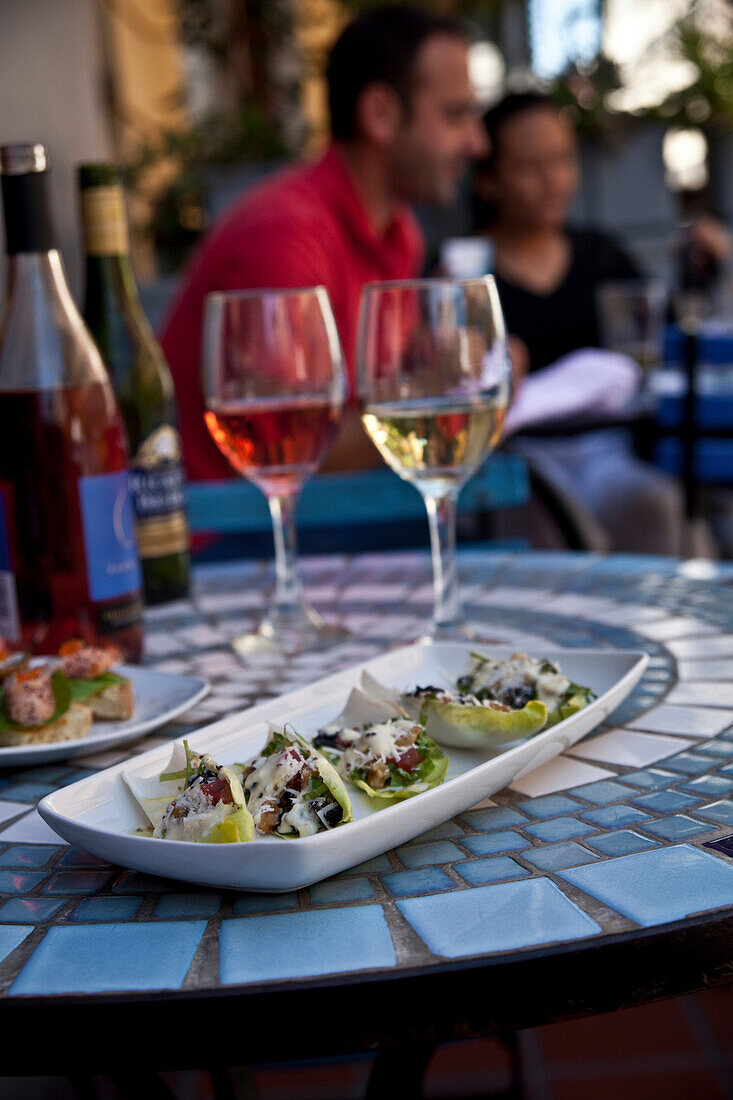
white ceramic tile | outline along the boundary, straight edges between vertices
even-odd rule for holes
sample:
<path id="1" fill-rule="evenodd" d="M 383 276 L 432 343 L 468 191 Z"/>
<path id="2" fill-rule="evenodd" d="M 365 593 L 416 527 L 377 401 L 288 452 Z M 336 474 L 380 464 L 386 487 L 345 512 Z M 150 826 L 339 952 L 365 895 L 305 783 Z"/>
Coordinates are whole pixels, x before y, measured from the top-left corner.
<path id="1" fill-rule="evenodd" d="M 531 797 L 536 797 L 605 778 L 616 778 L 615 773 L 599 767 L 570 759 L 564 756 L 558 756 L 539 768 L 517 779 L 510 785 L 511 789 Z"/>
<path id="2" fill-rule="evenodd" d="M 398 583 L 364 583 L 351 586 L 343 593 L 343 597 L 363 601 L 396 602 L 404 599 L 407 591 L 407 583 L 402 582 Z"/>
<path id="3" fill-rule="evenodd" d="M 679 680 L 687 680 L 698 681 L 702 679 L 709 680 L 721 680 L 728 681 L 733 680 L 733 659 L 715 659 L 707 661 L 679 661 L 677 669 Z"/>
<path id="4" fill-rule="evenodd" d="M 0 822 L 8 820 L 32 808 L 30 804 L 21 803 L 9 801 L 0 801 Z"/>
<path id="5" fill-rule="evenodd" d="M 110 767 L 122 760 L 127 756 L 126 751 L 112 750 L 74 758 L 74 764 L 84 768 L 88 767 L 95 768 L 105 768 Z"/>
<path id="6" fill-rule="evenodd" d="M 546 607 L 548 600 L 548 591 L 542 588 L 499 586 L 480 595 L 474 602 L 483 605 L 499 605 L 509 607 L 520 607 L 529 606 Z"/>
<path id="7" fill-rule="evenodd" d="M 679 660 L 707 660 L 712 658 L 733 657 L 733 634 L 721 634 L 715 637 L 687 638 L 669 641 L 666 646 Z"/>
<path id="8" fill-rule="evenodd" d="M 719 633 L 719 628 L 713 625 L 691 617 L 675 616 L 677 617 L 668 617 L 658 622 L 645 623 L 638 627 L 639 632 L 658 641 L 664 641 L 685 636 L 693 636 L 714 635 Z"/>
<path id="9" fill-rule="evenodd" d="M 601 734 L 588 741 L 581 742 L 567 751 L 573 756 L 596 761 L 603 763 L 644 767 L 693 745 L 695 742 L 681 738 L 642 733 L 624 729 L 617 729 Z"/>
<path id="10" fill-rule="evenodd" d="M 252 609 L 261 608 L 264 604 L 264 595 L 261 590 L 248 587 L 224 592 L 209 593 L 201 597 L 198 601 L 198 605 L 201 610 L 208 613 L 219 612 L 227 612 L 236 608 L 240 609 L 247 608 Z"/>
<path id="11" fill-rule="evenodd" d="M 694 705 L 717 708 L 733 707 L 733 683 L 726 683 L 722 681 L 686 681 L 675 685 L 665 698 L 666 703 L 678 705 Z"/>
<path id="12" fill-rule="evenodd" d="M 235 700 L 240 697 L 249 695 L 253 689 L 253 682 L 249 679 L 246 683 L 230 681 L 223 683 L 216 684 L 215 689 L 216 695 L 220 697 L 227 697 Z"/>
<path id="13" fill-rule="evenodd" d="M 409 601 L 431 603 L 433 598 L 434 591 L 432 582 L 426 582 L 413 590 L 409 596 Z M 482 590 L 482 587 L 474 587 L 473 590 L 469 588 L 461 588 L 465 601 L 471 600 L 475 600 Z"/>
<path id="14" fill-rule="evenodd" d="M 493 807 L 498 804 L 489 797 L 486 797 L 471 807 L 469 808 L 472 810 L 476 810 L 488 808 Z"/>
<path id="15" fill-rule="evenodd" d="M 180 650 L 180 644 L 176 637 L 162 631 L 159 633 L 152 633 L 148 632 L 145 639 L 145 653 L 148 658 L 161 658 Z"/>
<path id="16" fill-rule="evenodd" d="M 205 624 L 200 623 L 189 627 L 177 630 L 177 636 L 189 645 L 200 647 L 211 645 L 221 645 L 222 641 L 222 634 L 220 630 L 216 630 Z"/>
<path id="17" fill-rule="evenodd" d="M 733 710 L 671 705 L 666 702 L 655 707 L 627 724 L 627 728 L 639 729 L 652 732 L 695 737 L 708 737 L 716 735 L 733 723 Z"/>
<path id="18" fill-rule="evenodd" d="M 610 625 L 633 626 L 655 622 L 667 617 L 662 609 L 650 607 L 642 607 L 629 603 L 618 603 L 615 610 L 603 611 L 596 616 L 599 620 Z"/>
<path id="19" fill-rule="evenodd" d="M 584 618 L 592 618 L 597 611 L 610 610 L 609 601 L 586 596 L 578 593 L 570 593 L 551 597 L 551 601 L 547 608 L 554 614 L 569 615 Z"/>
<path id="20" fill-rule="evenodd" d="M 5 843 L 9 842 L 16 843 L 50 843 L 60 845 L 67 845 L 66 841 L 61 838 L 44 822 L 35 809 L 32 813 L 28 814 L 0 833 L 0 840 Z"/>

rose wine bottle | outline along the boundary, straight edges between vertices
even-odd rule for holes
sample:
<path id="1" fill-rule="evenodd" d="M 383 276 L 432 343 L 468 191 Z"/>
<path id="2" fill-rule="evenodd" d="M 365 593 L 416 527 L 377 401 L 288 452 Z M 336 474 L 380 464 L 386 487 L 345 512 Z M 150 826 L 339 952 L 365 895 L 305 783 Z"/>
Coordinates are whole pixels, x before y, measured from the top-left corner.
<path id="1" fill-rule="evenodd" d="M 49 163 L 44 145 L 24 144 L 0 147 L 0 168 L 7 248 L 5 305 L 0 328 L 0 632 L 8 641 L 38 652 L 54 652 L 69 636 L 116 644 L 129 661 L 139 658 L 142 648 L 141 577 L 129 483 L 127 441 L 123 421 L 102 359 L 71 297 L 51 224 L 48 193 Z"/>
<path id="2" fill-rule="evenodd" d="M 90 164 L 79 167 L 79 180 L 86 255 L 86 286 L 84 317 L 102 355 L 123 414 L 131 452 L 129 467 L 146 604 L 157 604 L 187 596 L 189 585 L 189 538 L 185 510 L 184 481 L 176 399 L 171 372 L 144 313 L 132 269 L 122 186 L 117 170 L 110 164 Z"/>

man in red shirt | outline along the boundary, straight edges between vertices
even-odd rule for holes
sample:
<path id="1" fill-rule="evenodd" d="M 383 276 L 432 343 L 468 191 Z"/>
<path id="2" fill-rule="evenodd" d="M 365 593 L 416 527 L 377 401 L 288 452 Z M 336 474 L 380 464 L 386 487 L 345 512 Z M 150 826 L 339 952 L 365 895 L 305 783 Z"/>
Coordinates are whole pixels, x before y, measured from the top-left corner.
<path id="1" fill-rule="evenodd" d="M 406 7 L 392 6 L 370 11 L 349 24 L 333 48 L 328 68 L 332 142 L 321 161 L 281 172 L 246 194 L 213 229 L 196 254 L 168 318 L 162 340 L 176 384 L 188 477 L 202 479 L 231 475 L 231 470 L 205 430 L 200 375 L 201 324 L 205 297 L 210 291 L 324 285 L 329 293 L 348 368 L 350 394 L 353 399 L 355 344 L 361 288 L 368 281 L 412 278 L 420 274 L 424 242 L 408 202 L 446 204 L 452 200 L 470 159 L 483 155 L 488 147 L 468 73 L 468 40 L 459 23 Z M 360 426 L 357 411 L 352 405 L 331 454 L 328 466 L 342 469 L 374 464 L 378 457 Z"/>

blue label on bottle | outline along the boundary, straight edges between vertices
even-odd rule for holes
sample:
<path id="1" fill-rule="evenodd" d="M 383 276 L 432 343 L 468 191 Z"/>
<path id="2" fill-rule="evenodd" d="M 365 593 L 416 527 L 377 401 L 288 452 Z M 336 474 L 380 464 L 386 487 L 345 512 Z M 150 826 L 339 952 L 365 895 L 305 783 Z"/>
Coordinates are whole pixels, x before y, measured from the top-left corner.
<path id="1" fill-rule="evenodd" d="M 81 478 L 78 483 L 85 545 L 89 590 L 92 600 L 99 601 L 117 598 L 133 592 L 141 587 L 141 575 L 135 533 L 135 520 L 127 470 Z"/>
<path id="2" fill-rule="evenodd" d="M 0 570 L 11 570 L 10 543 L 6 517 L 4 495 L 0 491 Z"/>

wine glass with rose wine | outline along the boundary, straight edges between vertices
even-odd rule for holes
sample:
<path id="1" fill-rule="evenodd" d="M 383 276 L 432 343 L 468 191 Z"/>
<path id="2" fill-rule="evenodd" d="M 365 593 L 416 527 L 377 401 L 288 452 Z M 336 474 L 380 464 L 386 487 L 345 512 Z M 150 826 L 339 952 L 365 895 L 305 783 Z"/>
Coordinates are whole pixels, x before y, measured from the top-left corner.
<path id="1" fill-rule="evenodd" d="M 468 280 L 438 279 L 367 284 L 362 294 L 358 348 L 359 389 L 364 427 L 387 464 L 422 494 L 428 514 L 434 581 L 434 611 L 432 625 L 424 640 L 463 639 L 468 636 L 458 590 L 455 549 L 457 500 L 461 487 L 474 474 L 501 438 L 510 389 L 510 368 L 502 313 L 494 280 L 487 276 Z"/>
<path id="2" fill-rule="evenodd" d="M 327 622 L 305 601 L 297 572 L 295 507 L 304 482 L 315 472 L 328 450 L 339 425 L 345 397 L 345 380 L 341 350 L 327 291 L 322 287 L 315 288 L 211 293 L 207 298 L 204 317 L 203 370 L 206 424 L 214 442 L 235 470 L 258 486 L 267 498 L 273 524 L 276 584 L 272 604 L 256 631 L 235 638 L 232 646 L 242 655 L 260 651 L 292 653 L 331 644 L 344 636 L 345 631 Z"/>

